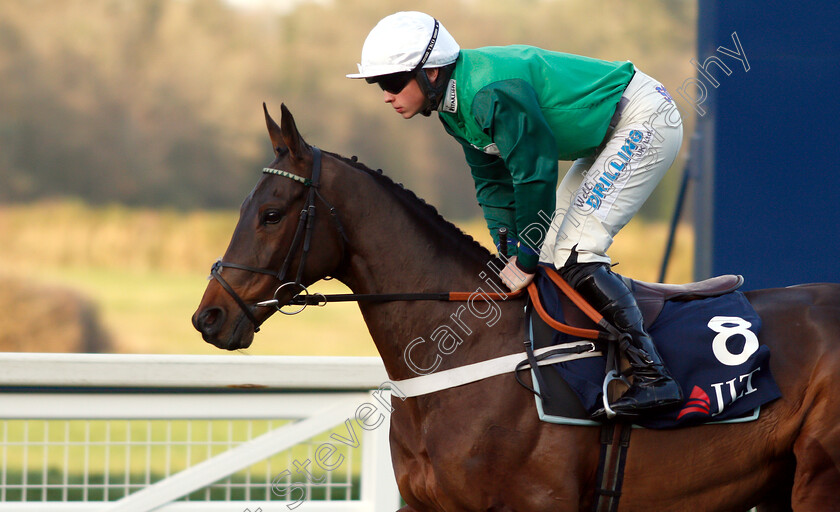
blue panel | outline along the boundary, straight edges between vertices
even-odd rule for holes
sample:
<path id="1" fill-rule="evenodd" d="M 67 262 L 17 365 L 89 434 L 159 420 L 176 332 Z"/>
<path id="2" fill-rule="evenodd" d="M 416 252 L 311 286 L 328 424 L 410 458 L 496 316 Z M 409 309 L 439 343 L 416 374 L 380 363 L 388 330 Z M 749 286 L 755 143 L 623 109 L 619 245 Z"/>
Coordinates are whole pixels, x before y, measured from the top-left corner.
<path id="1" fill-rule="evenodd" d="M 840 282 L 840 266 L 836 261 L 840 253 L 840 180 L 838 124 L 840 117 L 840 4 L 835 0 L 810 2 L 807 8 L 788 2 L 713 2 L 701 1 L 698 60 L 714 54 L 732 71 L 729 75 L 712 65 L 709 72 L 720 84 L 715 90 L 702 73 L 697 74 L 710 91 L 709 114 L 697 124 L 712 123 L 714 176 L 712 189 L 713 217 L 711 252 L 711 274 L 743 273 L 750 289 L 819 281 Z M 716 51 L 718 46 L 736 50 L 731 34 L 735 30 L 749 64 L 749 71 L 736 59 Z"/>

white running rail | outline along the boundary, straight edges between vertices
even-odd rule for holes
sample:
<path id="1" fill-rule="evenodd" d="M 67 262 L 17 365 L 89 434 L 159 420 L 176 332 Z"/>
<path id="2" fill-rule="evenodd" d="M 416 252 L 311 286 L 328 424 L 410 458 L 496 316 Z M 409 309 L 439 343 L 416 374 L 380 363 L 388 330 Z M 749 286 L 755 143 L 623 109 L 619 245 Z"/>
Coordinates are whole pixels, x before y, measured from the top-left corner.
<path id="1" fill-rule="evenodd" d="M 305 512 L 394 512 L 400 505 L 389 454 L 390 386 L 379 358 L 255 356 L 199 356 L 0 353 L 0 511 L 92 511 L 261 512 L 294 510 Z"/>

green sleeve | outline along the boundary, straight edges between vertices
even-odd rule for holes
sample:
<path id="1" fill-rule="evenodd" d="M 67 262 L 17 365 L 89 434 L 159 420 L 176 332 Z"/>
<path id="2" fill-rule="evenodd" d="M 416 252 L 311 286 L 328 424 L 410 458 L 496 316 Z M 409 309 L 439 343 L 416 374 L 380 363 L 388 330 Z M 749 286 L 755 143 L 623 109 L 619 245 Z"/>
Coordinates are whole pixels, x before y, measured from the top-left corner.
<path id="1" fill-rule="evenodd" d="M 494 243 L 498 248 L 498 228 L 503 227 L 508 228 L 510 235 L 509 256 L 516 254 L 514 243 L 517 238 L 516 231 L 514 193 L 511 176 L 502 159 L 497 156 L 487 154 L 475 148 L 465 140 L 450 129 L 444 121 L 444 127 L 462 146 L 467 164 L 470 166 L 475 185 L 477 199 Z"/>
<path id="2" fill-rule="evenodd" d="M 538 262 L 540 246 L 547 230 L 548 222 L 555 210 L 556 188 L 558 176 L 557 145 L 553 132 L 542 114 L 535 91 L 527 82 L 518 79 L 495 82 L 480 90 L 473 99 L 472 113 L 484 132 L 493 140 L 499 151 L 499 162 L 503 162 L 511 179 L 509 188 L 505 190 L 505 196 L 514 200 L 506 206 L 515 208 L 514 231 L 520 237 L 521 245 L 518 255 L 520 264 L 525 269 L 534 269 Z M 501 198 L 500 190 L 488 189 L 483 193 Z M 479 203 L 483 194 L 479 191 Z M 538 215 L 542 209 L 544 216 Z"/>
<path id="3" fill-rule="evenodd" d="M 465 157 L 471 169 L 476 188 L 476 194 L 478 202 L 482 209 L 485 221 L 495 244 L 498 248 L 498 228 L 507 227 L 511 235 L 510 242 L 516 240 L 514 191 L 511 177 L 502 160 L 495 156 L 486 154 L 472 147 L 464 146 Z M 516 253 L 509 248 L 510 256 Z"/>

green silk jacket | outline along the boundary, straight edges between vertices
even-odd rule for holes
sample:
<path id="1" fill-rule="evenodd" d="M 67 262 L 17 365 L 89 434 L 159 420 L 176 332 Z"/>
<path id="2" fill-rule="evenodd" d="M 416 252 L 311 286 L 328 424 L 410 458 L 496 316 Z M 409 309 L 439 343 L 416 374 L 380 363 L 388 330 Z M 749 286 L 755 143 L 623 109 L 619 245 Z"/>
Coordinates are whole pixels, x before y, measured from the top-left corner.
<path id="1" fill-rule="evenodd" d="M 475 182 L 477 198 L 491 233 L 498 244 L 496 229 L 505 225 L 515 240 L 528 229 L 532 242 L 534 222 L 544 232 L 555 211 L 555 194 L 558 178 L 558 160 L 572 160 L 593 154 L 604 138 L 618 102 L 635 71 L 631 62 L 611 62 L 517 45 L 461 50 L 445 97 L 438 109 L 444 128 L 462 145 Z M 522 242 L 517 252 L 521 268 L 532 270 L 537 264 L 540 247 Z"/>

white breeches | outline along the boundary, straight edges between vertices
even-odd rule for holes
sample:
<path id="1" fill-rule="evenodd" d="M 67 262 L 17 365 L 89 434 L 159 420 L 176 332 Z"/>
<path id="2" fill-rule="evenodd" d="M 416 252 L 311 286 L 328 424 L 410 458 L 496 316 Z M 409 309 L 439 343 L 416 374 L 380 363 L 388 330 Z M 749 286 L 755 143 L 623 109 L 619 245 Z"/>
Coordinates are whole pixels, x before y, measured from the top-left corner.
<path id="1" fill-rule="evenodd" d="M 681 117 L 673 100 L 661 84 L 638 70 L 625 91 L 619 108 L 620 118 L 612 133 L 608 132 L 605 144 L 592 156 L 576 160 L 558 187 L 556 197 L 556 210 L 541 249 L 540 261 L 553 263 L 558 269 L 566 264 L 573 250 L 577 253 L 577 262 L 611 262 L 606 252 L 619 230 L 624 227 L 647 199 L 673 162 L 681 145 L 683 130 Z"/>

